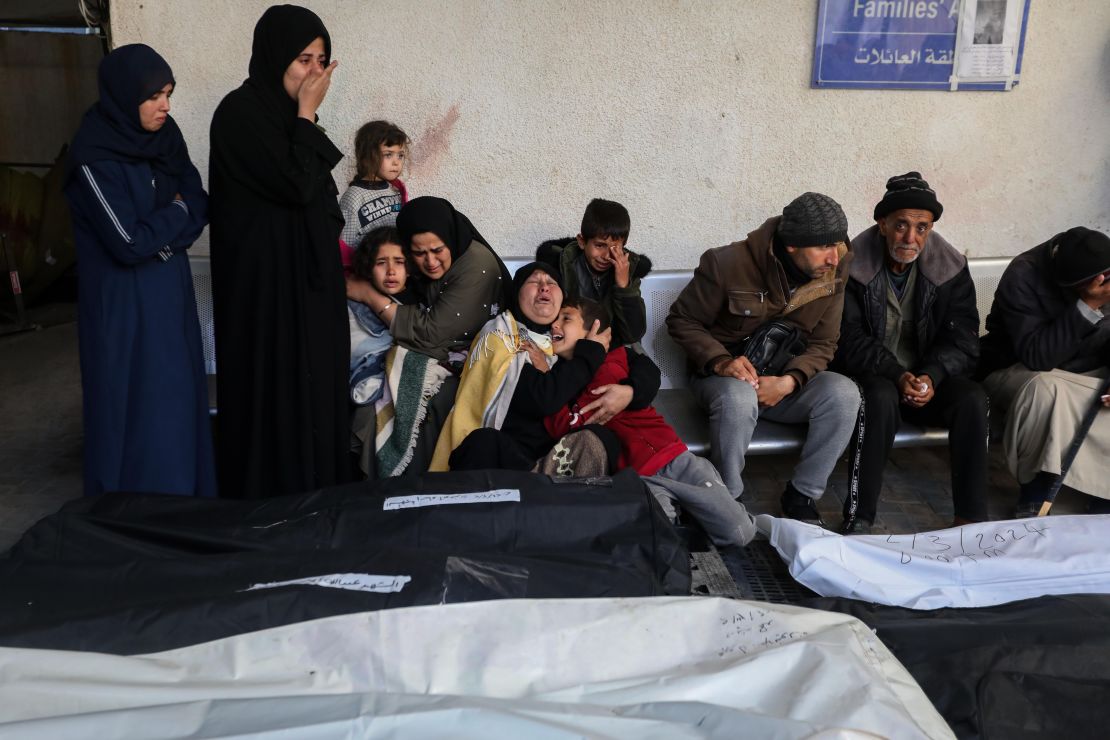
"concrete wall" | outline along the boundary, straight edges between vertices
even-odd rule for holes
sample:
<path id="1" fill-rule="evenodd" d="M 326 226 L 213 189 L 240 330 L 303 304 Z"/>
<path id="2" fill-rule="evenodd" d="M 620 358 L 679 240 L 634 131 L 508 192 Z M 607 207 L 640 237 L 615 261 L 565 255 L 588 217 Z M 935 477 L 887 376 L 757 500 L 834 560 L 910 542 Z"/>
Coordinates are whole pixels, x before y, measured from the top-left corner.
<path id="1" fill-rule="evenodd" d="M 615 198 L 630 208 L 633 227 L 629 246 L 649 253 L 660 268 L 691 268 L 702 250 L 739 238 L 804 190 L 828 192 L 845 206 L 852 233 L 865 228 L 888 175 L 920 169 L 947 208 L 939 229 L 972 256 L 1013 255 L 1074 224 L 1110 231 L 1110 4 L 1104 0 L 1036 0 L 1032 3 L 1021 84 L 1010 93 L 814 90 L 809 87 L 817 3 L 810 0 L 737 0 L 706 2 L 667 0 L 528 0 L 374 3 L 351 0 L 306 1 L 328 24 L 339 65 L 320 120 L 342 149 L 349 151 L 356 127 L 373 116 L 393 119 L 416 140 L 408 181 L 411 193 L 441 195 L 455 202 L 503 255 L 528 254 L 541 239 L 574 233 L 590 197 Z M 219 99 L 246 76 L 252 29 L 268 0 L 112 0 L 114 43 L 146 42 L 168 57 L 179 82 L 174 111 L 202 173 L 206 170 L 209 118 Z M 347 159 L 335 172 L 342 188 L 352 173 Z"/>

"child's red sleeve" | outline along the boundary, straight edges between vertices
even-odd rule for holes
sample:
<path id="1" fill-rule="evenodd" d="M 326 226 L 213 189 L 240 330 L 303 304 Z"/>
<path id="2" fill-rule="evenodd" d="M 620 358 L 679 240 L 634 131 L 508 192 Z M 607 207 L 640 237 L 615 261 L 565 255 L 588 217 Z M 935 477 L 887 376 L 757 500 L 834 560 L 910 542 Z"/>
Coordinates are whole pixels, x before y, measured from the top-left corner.
<path id="1" fill-rule="evenodd" d="M 571 430 L 572 413 L 569 405 L 550 415 L 544 419 L 544 423 L 547 434 L 553 439 L 559 439 Z"/>
<path id="2" fill-rule="evenodd" d="M 626 351 L 622 348 L 610 352 L 582 393 L 575 401 L 545 418 L 544 423 L 548 435 L 553 439 L 559 439 L 573 429 L 583 426 L 588 420 L 581 417 L 578 410 L 597 398 L 590 392 L 598 387 L 617 383 L 628 376 L 627 362 L 626 357 L 620 357 L 618 353 Z"/>

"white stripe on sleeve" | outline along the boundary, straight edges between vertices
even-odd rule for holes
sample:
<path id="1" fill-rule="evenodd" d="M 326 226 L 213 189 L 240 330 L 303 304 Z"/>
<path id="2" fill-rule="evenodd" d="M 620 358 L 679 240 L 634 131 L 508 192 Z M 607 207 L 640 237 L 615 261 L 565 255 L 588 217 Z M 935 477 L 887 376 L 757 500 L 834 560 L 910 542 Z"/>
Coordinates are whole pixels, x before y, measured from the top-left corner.
<path id="1" fill-rule="evenodd" d="M 132 239 L 122 226 L 119 220 L 110 206 L 96 182 L 88 166 L 83 164 L 81 168 L 92 189 L 112 222 L 124 240 L 128 243 L 132 243 Z"/>

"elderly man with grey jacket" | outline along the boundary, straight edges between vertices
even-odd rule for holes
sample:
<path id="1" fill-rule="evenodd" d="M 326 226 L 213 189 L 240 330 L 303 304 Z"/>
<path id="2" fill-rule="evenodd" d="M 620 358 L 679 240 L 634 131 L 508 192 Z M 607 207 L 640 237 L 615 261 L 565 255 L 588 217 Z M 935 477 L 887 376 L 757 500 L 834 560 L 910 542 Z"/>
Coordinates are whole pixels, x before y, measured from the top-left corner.
<path id="1" fill-rule="evenodd" d="M 876 224 L 853 239 L 850 271 L 838 347 L 832 367 L 857 379 L 864 397 L 861 432 L 852 442 L 848 458 L 859 460 L 859 472 L 850 483 L 841 530 L 843 534 L 869 534 L 875 518 L 885 465 L 901 420 L 948 428 L 955 524 L 986 520 L 988 405 L 986 392 L 971 379 L 979 354 L 979 321 L 975 293 L 966 259 L 932 228 L 944 211 L 934 192 L 916 171 L 888 179 L 886 193 L 873 212 Z"/>

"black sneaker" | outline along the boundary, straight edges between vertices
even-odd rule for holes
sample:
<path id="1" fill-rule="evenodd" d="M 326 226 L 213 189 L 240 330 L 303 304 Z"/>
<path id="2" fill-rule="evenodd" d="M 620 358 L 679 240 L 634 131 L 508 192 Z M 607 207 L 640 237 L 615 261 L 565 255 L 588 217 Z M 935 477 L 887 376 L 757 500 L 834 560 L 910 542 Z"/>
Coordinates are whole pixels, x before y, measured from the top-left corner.
<path id="1" fill-rule="evenodd" d="M 838 531 L 842 535 L 868 535 L 872 534 L 873 523 L 864 519 L 856 518 L 852 518 L 844 520 Z"/>
<path id="2" fill-rule="evenodd" d="M 780 500 L 783 516 L 789 518 L 824 527 L 824 523 L 817 509 L 813 499 L 797 491 L 789 482 Z"/>
<path id="3" fill-rule="evenodd" d="M 1030 501 L 1028 502 L 1018 503 L 1015 507 L 1012 518 L 1017 519 L 1033 518 L 1037 517 L 1044 501 Z"/>

